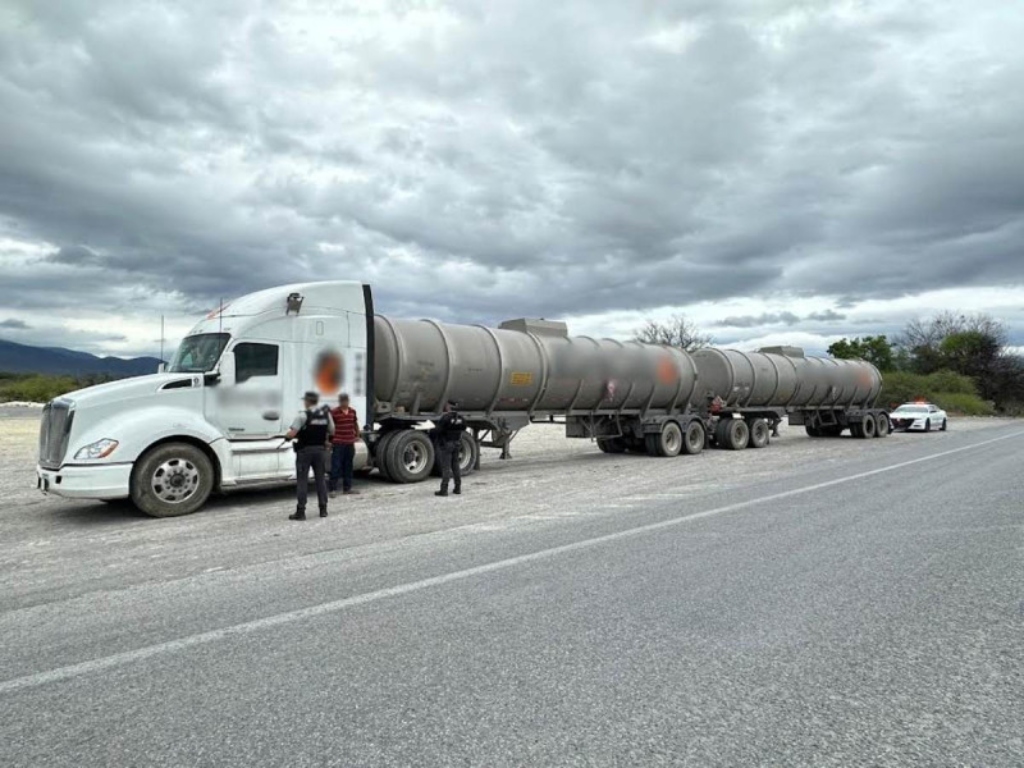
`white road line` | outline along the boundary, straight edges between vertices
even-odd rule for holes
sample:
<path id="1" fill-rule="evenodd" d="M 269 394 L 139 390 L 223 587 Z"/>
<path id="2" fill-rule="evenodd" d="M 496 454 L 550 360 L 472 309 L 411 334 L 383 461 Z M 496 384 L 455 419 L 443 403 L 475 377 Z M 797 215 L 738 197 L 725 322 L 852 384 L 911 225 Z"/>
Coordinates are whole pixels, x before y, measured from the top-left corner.
<path id="1" fill-rule="evenodd" d="M 0 682 L 0 695 L 11 692 L 75 678 L 173 652 L 312 618 L 385 599 L 404 595 L 437 586 L 511 568 L 526 563 L 581 550 L 765 503 L 813 492 L 926 462 L 1022 436 L 1023 431 L 840 478 L 629 529 L 450 573 L 268 617 L 100 658 Z"/>

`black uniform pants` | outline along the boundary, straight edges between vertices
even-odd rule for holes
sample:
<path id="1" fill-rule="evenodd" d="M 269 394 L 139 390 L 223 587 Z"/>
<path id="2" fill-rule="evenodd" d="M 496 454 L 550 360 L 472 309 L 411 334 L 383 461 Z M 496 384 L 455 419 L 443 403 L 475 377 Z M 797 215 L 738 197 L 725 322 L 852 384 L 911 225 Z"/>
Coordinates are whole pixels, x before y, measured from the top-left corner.
<path id="1" fill-rule="evenodd" d="M 450 442 L 442 441 L 438 446 L 442 476 L 441 490 L 447 491 L 450 480 L 454 477 L 454 489 L 460 489 L 461 483 L 461 479 L 459 442 Z"/>
<path id="2" fill-rule="evenodd" d="M 297 511 L 301 513 L 305 512 L 307 502 L 309 471 L 313 471 L 318 501 L 320 510 L 326 510 L 328 499 L 327 474 L 327 448 L 319 446 L 300 448 L 296 454 L 297 494 Z"/>

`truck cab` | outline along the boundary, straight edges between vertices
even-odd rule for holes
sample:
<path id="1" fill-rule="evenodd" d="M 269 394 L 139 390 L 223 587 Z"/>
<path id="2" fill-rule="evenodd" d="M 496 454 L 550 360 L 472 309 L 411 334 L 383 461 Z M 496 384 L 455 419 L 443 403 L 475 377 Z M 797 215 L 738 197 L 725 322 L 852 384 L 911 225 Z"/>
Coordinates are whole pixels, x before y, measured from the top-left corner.
<path id="1" fill-rule="evenodd" d="M 366 409 L 370 396 L 373 310 L 370 288 L 358 282 L 336 281 L 288 285 L 251 294 L 211 311 L 183 339 L 169 366 L 159 373 L 112 382 L 70 393 L 45 405 L 41 426 L 37 483 L 42 491 L 69 498 L 111 500 L 129 498 L 143 511 L 158 518 L 188 514 L 201 507 L 211 493 L 240 487 L 286 483 L 296 478 L 291 445 L 282 438 L 300 408 L 304 391 L 318 390 L 324 403 L 333 405 L 339 393 L 347 392 L 360 418 L 371 425 L 373 417 Z M 357 445 L 356 468 L 369 461 L 365 444 Z"/>

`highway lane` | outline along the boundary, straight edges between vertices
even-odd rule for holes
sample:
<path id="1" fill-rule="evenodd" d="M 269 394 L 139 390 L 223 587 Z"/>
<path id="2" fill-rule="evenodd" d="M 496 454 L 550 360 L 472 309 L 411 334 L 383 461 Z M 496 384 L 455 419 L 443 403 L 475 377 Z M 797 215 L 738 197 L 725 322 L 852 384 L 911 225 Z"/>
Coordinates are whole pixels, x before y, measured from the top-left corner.
<path id="1" fill-rule="evenodd" d="M 590 515 L 483 522 L 426 534 L 237 565 L 224 571 L 61 595 L 26 606 L 13 604 L 0 617 L 5 650 L 0 687 L 0 760 L 5 765 L 338 765 L 907 764 L 1019 765 L 1024 755 L 1022 522 L 1021 429 L 1006 426 L 936 441 L 907 441 L 881 454 L 858 450 L 793 467 L 766 485 L 762 476 L 719 493 L 674 492 L 666 483 L 610 498 L 567 491 L 560 504 L 588 504 Z"/>

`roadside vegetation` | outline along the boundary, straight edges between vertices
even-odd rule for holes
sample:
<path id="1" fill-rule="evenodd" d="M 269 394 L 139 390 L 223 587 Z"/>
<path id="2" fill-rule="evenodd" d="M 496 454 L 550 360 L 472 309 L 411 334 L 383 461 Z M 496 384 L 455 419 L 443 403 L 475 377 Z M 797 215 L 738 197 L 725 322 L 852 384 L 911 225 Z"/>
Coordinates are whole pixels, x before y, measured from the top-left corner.
<path id="1" fill-rule="evenodd" d="M 0 372 L 0 403 L 17 401 L 32 402 L 45 402 L 74 390 L 111 380 L 114 377 L 103 375 L 94 375 L 77 377 L 57 375 L 33 374 L 12 374 Z"/>

